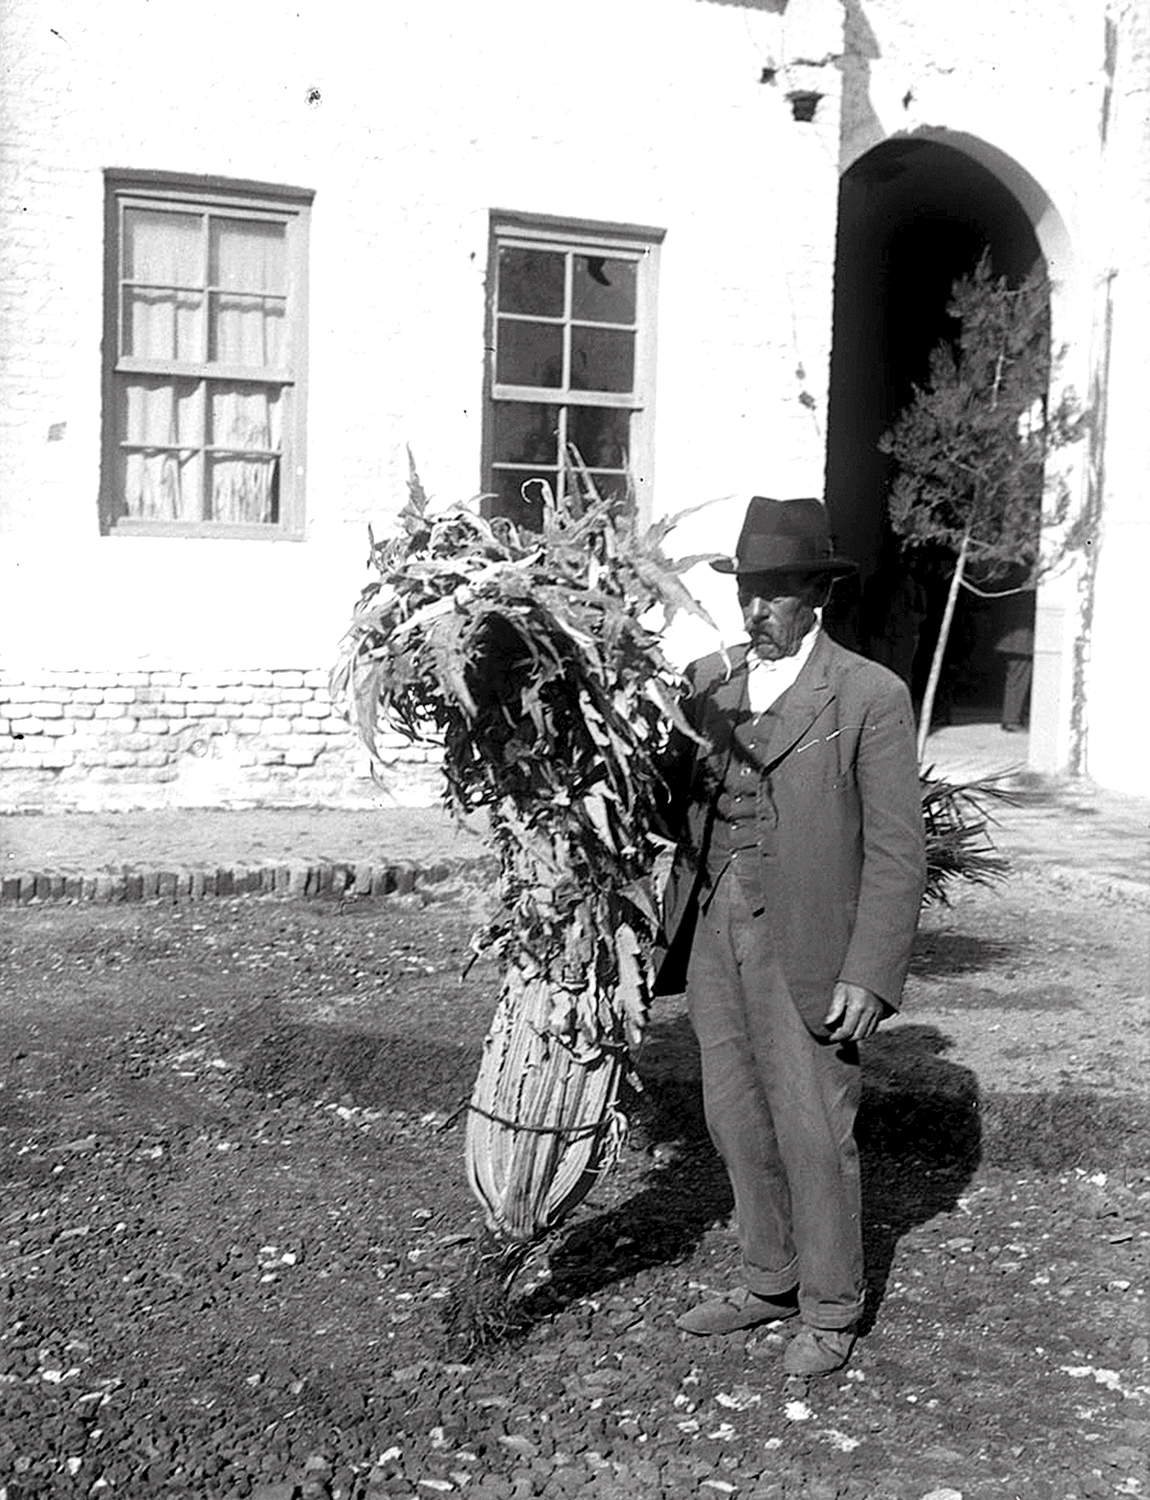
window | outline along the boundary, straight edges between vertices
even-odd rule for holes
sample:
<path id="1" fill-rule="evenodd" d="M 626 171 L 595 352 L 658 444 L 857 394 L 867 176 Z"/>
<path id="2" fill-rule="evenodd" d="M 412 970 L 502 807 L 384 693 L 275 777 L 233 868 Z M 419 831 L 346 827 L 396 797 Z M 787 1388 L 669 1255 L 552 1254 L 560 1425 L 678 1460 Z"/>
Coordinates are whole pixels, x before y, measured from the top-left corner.
<path id="1" fill-rule="evenodd" d="M 628 227 L 566 224 L 551 220 L 497 214 L 492 222 L 490 374 L 485 436 L 485 488 L 491 495 L 489 510 L 524 525 L 536 524 L 541 510 L 541 479 L 556 493 L 571 488 L 574 454 L 587 466 L 601 493 L 626 494 L 630 476 L 640 508 L 647 503 L 651 477 L 656 270 L 661 231 Z"/>
<path id="2" fill-rule="evenodd" d="M 108 173 L 104 433 L 100 527 L 104 532 L 244 537 L 299 536 L 303 521 L 306 238 L 310 191 L 145 173 Z"/>

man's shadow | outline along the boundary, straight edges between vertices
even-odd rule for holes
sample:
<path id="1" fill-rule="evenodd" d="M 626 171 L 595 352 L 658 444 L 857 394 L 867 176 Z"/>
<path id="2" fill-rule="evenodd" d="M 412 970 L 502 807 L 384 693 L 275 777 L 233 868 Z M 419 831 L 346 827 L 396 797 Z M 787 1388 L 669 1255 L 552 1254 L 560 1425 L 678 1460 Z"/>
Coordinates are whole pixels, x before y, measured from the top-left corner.
<path id="1" fill-rule="evenodd" d="M 725 1170 L 709 1139 L 703 1115 L 697 1048 L 685 1015 L 650 1024 L 637 1064 L 644 1090 L 630 1101 L 632 1145 L 646 1152 L 650 1164 L 644 1169 L 639 1190 L 621 1204 L 575 1224 L 551 1248 L 549 1284 L 523 1298 L 519 1310 L 528 1321 L 554 1313 L 625 1278 L 690 1259 L 708 1230 L 731 1214 L 733 1203 Z M 882 1301 L 899 1239 L 917 1225 L 954 1207 L 982 1157 L 977 1082 L 971 1070 L 945 1060 L 950 1041 L 934 1026 L 897 1023 L 864 1045 L 863 1096 L 857 1127 L 863 1178 L 864 1245 L 867 1270 L 865 1332 Z"/>
<path id="2" fill-rule="evenodd" d="M 947 1060 L 945 1054 L 953 1044 L 936 1026 L 898 1022 L 863 1045 L 863 1098 L 856 1128 L 862 1169 L 864 1249 L 868 1297 L 861 1331 L 869 1330 L 883 1298 L 899 1239 L 917 1226 L 954 1209 L 983 1157 L 978 1082 L 972 1070 Z"/>

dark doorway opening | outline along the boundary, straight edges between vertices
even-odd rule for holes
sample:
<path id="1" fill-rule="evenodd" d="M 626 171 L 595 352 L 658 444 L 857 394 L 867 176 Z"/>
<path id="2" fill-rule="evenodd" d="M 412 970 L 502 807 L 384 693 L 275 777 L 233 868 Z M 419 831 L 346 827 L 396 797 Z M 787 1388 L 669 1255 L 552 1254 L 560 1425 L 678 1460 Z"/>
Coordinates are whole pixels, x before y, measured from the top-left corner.
<path id="1" fill-rule="evenodd" d="M 917 702 L 921 701 L 950 575 L 945 560 L 923 557 L 910 567 L 885 517 L 891 463 L 876 444 L 928 372 L 930 350 L 957 330 L 946 310 L 954 280 L 972 271 L 983 251 L 989 249 L 993 271 L 1016 285 L 1043 259 L 1030 219 L 1004 182 L 966 153 L 931 140 L 900 139 L 875 147 L 846 172 L 840 186 L 828 432 L 827 501 L 837 545 L 861 564 L 858 579 L 837 593 L 828 613 L 829 629 L 844 643 L 892 666 L 909 684 Z M 983 601 L 963 591 L 953 628 L 934 722 L 992 720 L 1000 714 L 1005 666 L 995 643 L 1018 624 L 1020 609 L 1033 622 L 1033 595 L 1016 596 L 1013 601 Z"/>

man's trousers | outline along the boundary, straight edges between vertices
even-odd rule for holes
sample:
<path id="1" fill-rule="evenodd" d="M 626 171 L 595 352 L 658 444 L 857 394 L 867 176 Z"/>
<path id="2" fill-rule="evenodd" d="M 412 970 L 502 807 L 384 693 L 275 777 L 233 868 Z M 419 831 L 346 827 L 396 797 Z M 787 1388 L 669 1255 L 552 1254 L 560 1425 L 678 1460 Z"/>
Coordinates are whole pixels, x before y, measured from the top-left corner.
<path id="1" fill-rule="evenodd" d="M 821 1042 L 806 1028 L 787 988 L 754 878 L 735 873 L 758 856 L 753 852 L 738 857 L 718 879 L 697 921 L 688 971 L 687 1004 L 701 1051 L 704 1104 L 709 1133 L 726 1166 L 734 1192 L 737 1231 L 749 1290 L 772 1298 L 798 1287 L 801 1317 L 811 1326 L 840 1329 L 853 1325 L 861 1314 L 864 1294 L 859 1161 L 853 1131 L 861 1089 L 856 1045 Z"/>
<path id="2" fill-rule="evenodd" d="M 1033 662 L 1031 656 L 1007 655 L 1002 706 L 1002 726 L 1009 728 L 1023 728 L 1026 720 L 1033 672 Z"/>

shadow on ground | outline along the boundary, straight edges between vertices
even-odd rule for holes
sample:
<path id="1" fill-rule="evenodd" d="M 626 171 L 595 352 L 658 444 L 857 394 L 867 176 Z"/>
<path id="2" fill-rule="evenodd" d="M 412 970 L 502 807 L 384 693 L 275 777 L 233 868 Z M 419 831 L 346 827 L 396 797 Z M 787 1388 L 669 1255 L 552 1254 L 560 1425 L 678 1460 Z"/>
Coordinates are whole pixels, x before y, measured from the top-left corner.
<path id="1" fill-rule="evenodd" d="M 630 1102 L 634 1143 L 649 1156 L 637 1192 L 617 1206 L 573 1227 L 550 1251 L 550 1286 L 523 1299 L 524 1316 L 547 1315 L 649 1268 L 688 1260 L 709 1228 L 731 1214 L 732 1201 L 725 1170 L 710 1143 L 704 1121 L 695 1047 L 686 1017 L 652 1024 L 639 1062 L 643 1091 Z M 872 1051 L 858 1128 L 864 1174 L 864 1230 L 871 1316 L 881 1303 L 898 1240 L 913 1227 L 954 1206 L 979 1163 L 981 1152 L 977 1085 L 973 1073 L 941 1056 L 950 1043 L 936 1028 L 918 1025 L 877 1040 Z"/>
<path id="2" fill-rule="evenodd" d="M 453 1112 L 468 1100 L 480 1060 L 480 1045 L 473 1043 L 447 1044 L 426 1039 L 324 1023 L 299 1023 L 281 1019 L 269 1021 L 243 1051 L 239 1078 L 245 1087 L 286 1099 L 341 1102 L 361 1108 L 426 1113 Z"/>
<path id="3" fill-rule="evenodd" d="M 948 1059 L 951 1039 L 935 1026 L 910 1024 L 876 1036 L 865 1048 L 863 1100 L 857 1124 L 863 1177 L 864 1245 L 867 1273 L 867 1328 L 880 1308 L 900 1240 L 918 1226 L 955 1208 L 981 1164 L 1011 1171 L 1055 1172 L 1102 1165 L 1111 1169 L 1144 1153 L 1150 1130 L 1150 1108 L 1142 1101 L 1075 1090 L 983 1095 L 973 1071 Z M 521 1310 L 527 1320 L 551 1314 L 646 1269 L 688 1261 L 714 1223 L 727 1219 L 733 1206 L 725 1170 L 706 1133 L 694 1040 L 686 1017 L 652 1024 L 639 1062 L 643 1091 L 630 1102 L 633 1144 L 648 1156 L 636 1192 L 618 1205 L 570 1228 L 550 1250 L 551 1284 L 523 1299 Z"/>
<path id="4" fill-rule="evenodd" d="M 970 933 L 944 931 L 919 934 L 909 971 L 918 978 L 940 979 L 987 971 L 1022 954 L 1026 944 L 981 937 Z"/>
<path id="5" fill-rule="evenodd" d="M 932 1024 L 903 1024 L 874 1038 L 865 1049 L 863 1099 L 857 1126 L 862 1165 L 869 1324 L 881 1306 L 900 1240 L 914 1228 L 955 1207 L 981 1163 L 1010 1170 L 1058 1171 L 1101 1164 L 1111 1168 L 1145 1149 L 1149 1108 L 1141 1101 L 1072 1090 L 982 1095 L 973 1071 L 947 1058 L 952 1040 Z M 623 1100 L 631 1121 L 631 1139 L 617 1178 L 630 1195 L 602 1211 L 579 1215 L 555 1236 L 549 1250 L 550 1281 L 520 1298 L 512 1322 L 516 1332 L 642 1272 L 691 1260 L 709 1230 L 727 1220 L 733 1207 L 726 1173 L 709 1140 L 703 1114 L 696 1045 L 685 1015 L 651 1023 L 637 1065 L 643 1090 Z M 479 1063 L 480 1047 L 269 1017 L 263 1030 L 252 1033 L 239 1070 L 243 1085 L 258 1092 L 305 1101 L 335 1100 L 366 1108 L 452 1113 L 466 1102 Z"/>

